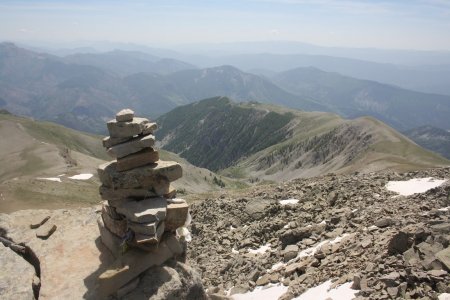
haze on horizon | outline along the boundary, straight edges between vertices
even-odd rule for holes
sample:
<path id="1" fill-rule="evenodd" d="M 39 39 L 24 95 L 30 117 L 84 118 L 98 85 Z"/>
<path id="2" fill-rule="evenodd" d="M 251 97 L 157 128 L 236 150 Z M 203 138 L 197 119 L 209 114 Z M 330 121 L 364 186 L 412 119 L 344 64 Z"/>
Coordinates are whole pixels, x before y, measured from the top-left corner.
<path id="1" fill-rule="evenodd" d="M 198 43 L 216 43 L 258 41 L 296 41 L 325 46 L 343 47 L 430 50 L 450 50 L 450 0 L 407 0 L 394 1 L 342 0 L 231 0 L 227 1 L 209 0 L 186 1 L 176 0 L 154 1 L 136 0 L 124 1 L 88 0 L 72 1 L 68 0 L 20 1 L 5 0 L 0 3 L 0 41 L 39 42 L 49 42 L 56 44 L 73 43 L 79 41 L 106 41 L 132 43 L 155 46 L 169 46 Z"/>

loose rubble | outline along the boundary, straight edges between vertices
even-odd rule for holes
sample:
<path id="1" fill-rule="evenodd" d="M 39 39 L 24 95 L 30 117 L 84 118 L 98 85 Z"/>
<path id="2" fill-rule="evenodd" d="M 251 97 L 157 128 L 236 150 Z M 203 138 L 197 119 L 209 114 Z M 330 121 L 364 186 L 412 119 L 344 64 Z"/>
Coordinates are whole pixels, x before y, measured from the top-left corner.
<path id="1" fill-rule="evenodd" d="M 178 163 L 159 160 L 159 152 L 153 148 L 155 141 L 153 133 L 156 128 L 156 123 L 150 123 L 148 119 L 134 117 L 134 112 L 129 109 L 118 112 L 115 120 L 109 121 L 107 125 L 110 135 L 102 141 L 108 152 L 115 160 L 99 166 L 98 173 L 101 182 L 100 195 L 105 200 L 102 205 L 101 216 L 97 219 L 102 242 L 116 259 L 108 269 L 99 276 L 98 297 L 112 296 L 129 298 L 125 295 L 135 293 L 140 281 L 153 274 L 148 272 L 153 267 L 160 266 L 170 259 L 182 258 L 186 248 L 184 237 L 177 236 L 176 232 L 181 227 L 185 226 L 189 214 L 188 205 L 185 200 L 175 198 L 177 193 L 169 184 L 182 176 L 182 169 Z M 196 299 L 202 299 L 204 292 L 199 281 Z"/>
<path id="2" fill-rule="evenodd" d="M 329 175 L 307 179 L 297 179 L 280 185 L 260 186 L 240 192 L 224 192 L 217 198 L 194 204 L 190 208 L 194 222 L 191 226 L 193 238 L 188 255 L 188 262 L 202 272 L 202 279 L 210 294 L 223 297 L 233 297 L 234 291 L 243 294 L 256 288 L 279 284 L 284 285 L 288 289 L 280 299 L 292 299 L 301 295 L 306 291 L 331 280 L 331 289 L 347 283 L 355 290 L 355 299 L 393 299 L 397 298 L 424 299 L 436 299 L 441 294 L 450 293 L 450 211 L 450 167 L 399 174 L 393 172 L 345 175 Z M 401 181 L 430 177 L 443 181 L 440 186 L 433 188 L 424 193 L 404 197 L 388 190 L 385 185 L 390 181 Z M 270 250 L 251 253 L 247 249 L 258 249 L 270 243 Z M 296 198 L 300 201 L 283 201 Z"/>

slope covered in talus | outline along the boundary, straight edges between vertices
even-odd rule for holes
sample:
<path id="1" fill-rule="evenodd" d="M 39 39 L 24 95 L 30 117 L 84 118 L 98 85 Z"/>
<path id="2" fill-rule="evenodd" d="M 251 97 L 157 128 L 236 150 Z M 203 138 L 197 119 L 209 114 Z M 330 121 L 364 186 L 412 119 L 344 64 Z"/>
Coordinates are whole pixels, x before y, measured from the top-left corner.
<path id="1" fill-rule="evenodd" d="M 215 170 L 222 170 L 222 174 L 259 180 L 265 179 L 278 181 L 301 177 L 309 177 L 330 172 L 346 172 L 361 171 L 368 172 L 390 168 L 399 169 L 414 169 L 428 167 L 449 165 L 449 161 L 421 148 L 394 130 L 378 120 L 368 117 L 351 120 L 345 120 L 334 114 L 318 112 L 306 112 L 257 103 L 236 103 L 227 98 L 217 97 L 180 107 L 158 118 L 161 129 L 157 134 L 162 143 L 163 148 L 179 154 L 193 164 Z"/>

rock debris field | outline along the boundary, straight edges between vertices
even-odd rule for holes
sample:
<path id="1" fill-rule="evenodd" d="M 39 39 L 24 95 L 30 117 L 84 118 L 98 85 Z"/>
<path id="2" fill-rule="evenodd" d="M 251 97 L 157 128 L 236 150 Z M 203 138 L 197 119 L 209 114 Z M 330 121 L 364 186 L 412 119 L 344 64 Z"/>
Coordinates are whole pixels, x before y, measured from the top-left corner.
<path id="1" fill-rule="evenodd" d="M 189 246 L 188 262 L 202 273 L 203 283 L 211 297 L 218 299 L 318 299 L 319 295 L 333 299 L 445 299 L 450 291 L 450 277 L 448 273 L 450 266 L 450 168 L 444 168 L 401 174 L 391 172 L 367 174 L 337 175 L 332 174 L 308 179 L 297 179 L 280 185 L 260 186 L 238 193 L 225 192 L 215 199 L 209 199 L 191 206 L 193 239 Z M 425 191 L 407 196 L 388 190 L 411 179 L 409 187 L 404 185 L 399 192 L 404 193 L 426 185 Z M 327 294 L 326 290 L 335 291 L 346 289 L 341 293 Z M 326 288 L 314 294 L 313 287 Z"/>

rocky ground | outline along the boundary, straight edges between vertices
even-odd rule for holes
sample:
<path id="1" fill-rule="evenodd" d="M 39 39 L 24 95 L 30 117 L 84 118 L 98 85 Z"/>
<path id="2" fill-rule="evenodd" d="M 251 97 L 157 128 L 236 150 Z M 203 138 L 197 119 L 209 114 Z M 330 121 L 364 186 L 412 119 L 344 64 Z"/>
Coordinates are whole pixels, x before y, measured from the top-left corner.
<path id="1" fill-rule="evenodd" d="M 436 299 L 440 294 L 450 292 L 450 247 L 450 195 L 450 168 L 444 168 L 400 174 L 390 172 L 369 174 L 331 175 L 307 179 L 298 179 L 279 185 L 255 187 L 238 195 L 225 192 L 218 197 L 191 206 L 193 221 L 191 228 L 193 238 L 188 247 L 188 262 L 202 273 L 203 282 L 210 294 L 222 295 L 240 293 L 271 283 L 278 283 L 290 287 L 281 299 L 292 299 L 308 289 L 331 279 L 335 286 L 352 281 L 352 287 L 358 291 L 357 299 L 389 299 L 393 298 Z M 405 197 L 389 191 L 385 187 L 388 181 L 425 177 L 447 179 L 446 183 L 425 193 Z M 281 205 L 279 200 L 298 199 L 298 203 Z"/>

